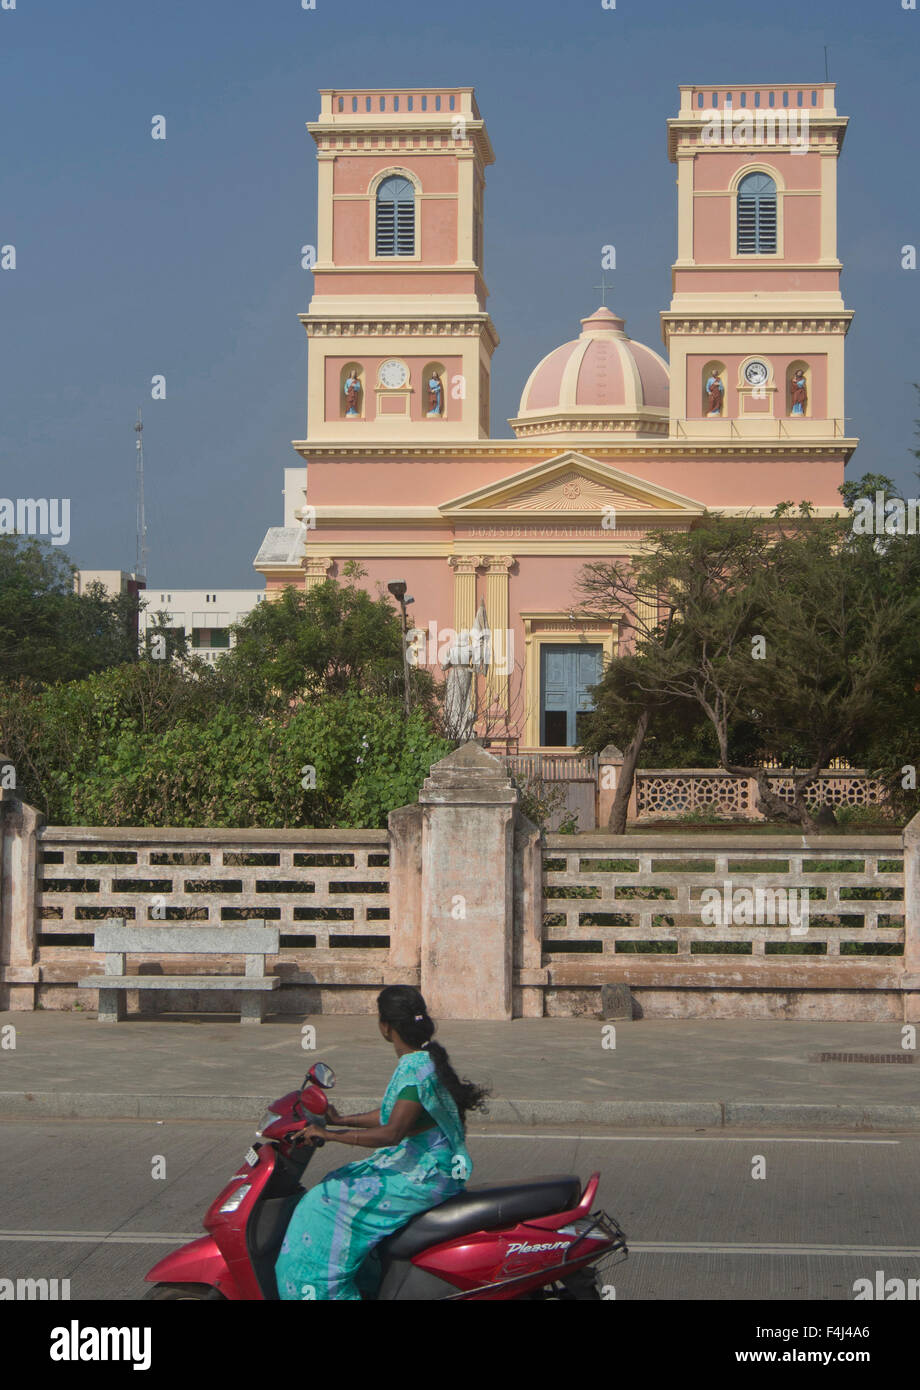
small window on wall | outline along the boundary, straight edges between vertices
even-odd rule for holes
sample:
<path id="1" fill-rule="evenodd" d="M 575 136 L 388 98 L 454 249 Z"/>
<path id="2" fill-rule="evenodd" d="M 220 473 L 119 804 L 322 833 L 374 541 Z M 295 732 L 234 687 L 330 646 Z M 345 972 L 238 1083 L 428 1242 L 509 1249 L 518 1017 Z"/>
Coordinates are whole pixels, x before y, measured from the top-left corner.
<path id="1" fill-rule="evenodd" d="M 358 419 L 364 417 L 364 369 L 360 363 L 352 362 L 345 365 L 341 370 L 339 388 L 340 414 L 343 418 Z"/>
<path id="2" fill-rule="evenodd" d="M 738 187 L 737 198 L 737 251 L 739 255 L 775 254 L 777 249 L 777 204 L 776 183 L 766 173 L 754 172 L 742 179 Z"/>
<path id="3" fill-rule="evenodd" d="M 447 377 L 443 363 L 431 362 L 425 365 L 422 376 L 422 394 L 423 412 L 428 419 L 444 419 L 446 414 L 446 399 Z"/>
<path id="4" fill-rule="evenodd" d="M 726 370 L 724 362 L 713 360 L 704 367 L 701 378 L 701 406 L 703 416 L 709 418 L 720 418 L 726 414 L 725 386 L 726 380 Z"/>
<path id="5" fill-rule="evenodd" d="M 786 414 L 793 418 L 808 416 L 810 412 L 811 380 L 811 371 L 808 363 L 804 361 L 797 361 L 789 364 L 786 373 Z"/>

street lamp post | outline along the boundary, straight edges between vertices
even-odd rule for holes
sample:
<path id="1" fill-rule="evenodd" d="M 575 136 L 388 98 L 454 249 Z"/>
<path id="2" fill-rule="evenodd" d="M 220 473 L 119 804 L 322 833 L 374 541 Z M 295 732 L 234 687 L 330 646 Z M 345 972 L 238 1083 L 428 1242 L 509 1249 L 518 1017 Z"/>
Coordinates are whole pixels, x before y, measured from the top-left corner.
<path id="1" fill-rule="evenodd" d="M 407 583 L 403 581 L 390 581 L 387 586 L 389 591 L 397 600 L 400 605 L 402 619 L 403 639 L 404 702 L 407 717 L 410 712 L 410 690 L 407 645 L 407 633 L 408 627 L 407 606 L 414 602 L 414 598 L 407 595 Z"/>

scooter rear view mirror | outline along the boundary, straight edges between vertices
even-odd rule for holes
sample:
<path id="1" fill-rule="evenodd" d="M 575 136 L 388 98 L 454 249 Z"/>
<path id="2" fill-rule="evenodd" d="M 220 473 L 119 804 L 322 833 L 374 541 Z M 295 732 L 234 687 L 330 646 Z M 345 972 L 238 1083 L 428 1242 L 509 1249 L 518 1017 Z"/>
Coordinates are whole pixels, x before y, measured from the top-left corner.
<path id="1" fill-rule="evenodd" d="M 335 1083 L 335 1075 L 333 1070 L 329 1065 L 322 1062 L 317 1062 L 310 1069 L 307 1076 L 317 1085 L 326 1090 L 334 1088 Z"/>

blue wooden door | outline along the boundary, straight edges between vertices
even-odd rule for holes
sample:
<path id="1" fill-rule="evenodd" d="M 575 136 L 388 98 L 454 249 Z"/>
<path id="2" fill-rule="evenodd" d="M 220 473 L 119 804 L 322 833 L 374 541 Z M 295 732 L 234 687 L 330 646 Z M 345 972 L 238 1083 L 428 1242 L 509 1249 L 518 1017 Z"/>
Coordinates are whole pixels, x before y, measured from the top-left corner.
<path id="1" fill-rule="evenodd" d="M 579 644 L 566 645 L 544 644 L 541 648 L 541 703 L 540 738 L 542 746 L 576 746 L 579 742 L 579 716 L 594 708 L 589 689 L 601 680 L 603 648 L 599 645 Z"/>

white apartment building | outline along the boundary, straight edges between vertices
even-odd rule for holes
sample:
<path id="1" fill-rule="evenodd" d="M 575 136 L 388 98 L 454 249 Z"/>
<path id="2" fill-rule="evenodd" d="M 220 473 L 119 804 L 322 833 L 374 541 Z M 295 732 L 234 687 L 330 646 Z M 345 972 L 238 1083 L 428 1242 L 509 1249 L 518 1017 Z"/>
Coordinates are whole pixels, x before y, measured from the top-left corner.
<path id="1" fill-rule="evenodd" d="M 232 646 L 231 625 L 242 621 L 265 597 L 265 590 L 237 589 L 175 589 L 150 581 L 144 596 L 147 606 L 140 618 L 141 639 L 145 639 L 147 631 L 160 625 L 157 615 L 166 614 L 166 626 L 181 630 L 189 640 L 189 647 L 193 654 L 212 663 Z"/>

